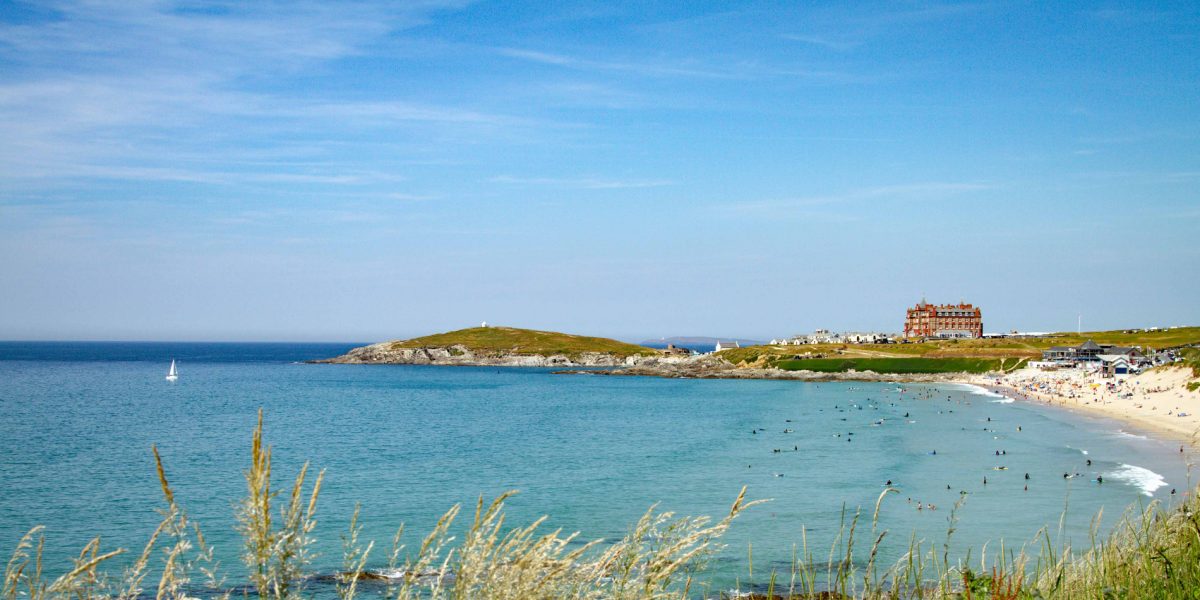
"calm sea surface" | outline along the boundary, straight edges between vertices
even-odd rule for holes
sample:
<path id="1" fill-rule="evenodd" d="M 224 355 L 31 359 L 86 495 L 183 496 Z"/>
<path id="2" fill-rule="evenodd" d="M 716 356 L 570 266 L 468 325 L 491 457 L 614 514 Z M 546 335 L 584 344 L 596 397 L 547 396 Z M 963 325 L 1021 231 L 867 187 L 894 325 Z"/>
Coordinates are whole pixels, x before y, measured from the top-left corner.
<path id="1" fill-rule="evenodd" d="M 157 523 L 160 498 L 150 447 L 157 444 L 179 501 L 204 528 L 231 580 L 241 579 L 232 509 L 242 493 L 256 411 L 263 407 L 281 489 L 305 460 L 328 471 L 319 509 L 319 571 L 330 572 L 340 563 L 340 540 L 356 502 L 361 503 L 366 537 L 386 548 L 398 523 L 406 523 L 412 548 L 449 506 L 518 489 L 508 508 L 511 524 L 549 515 L 548 527 L 581 532 L 584 539 L 617 538 L 652 504 L 680 514 L 721 515 L 744 484 L 750 497 L 773 500 L 744 514 L 725 539 L 729 546 L 715 565 L 712 585 L 719 590 L 739 580 L 764 580 L 771 567 L 787 573 L 793 545 L 801 544 L 802 529 L 819 556 L 837 534 L 843 508 L 870 511 L 888 479 L 902 491 L 884 500 L 879 527 L 890 530 L 880 561 L 889 565 L 906 551 L 912 535 L 939 546 L 945 541 L 951 506 L 967 491 L 951 546 L 952 554 L 1005 540 L 1006 547 L 1027 542 L 1045 525 L 1056 534 L 1065 507 L 1065 539 L 1085 544 L 1091 518 L 1102 509 L 1107 527 L 1131 504 L 1171 500 L 1170 489 L 1188 490 L 1188 471 L 1177 442 L 1158 441 L 1117 423 L 1030 404 L 1009 402 L 965 386 L 908 385 L 903 392 L 894 384 L 692 380 L 550 374 L 549 370 L 398 366 L 308 365 L 297 361 L 338 355 L 352 346 L 341 344 L 0 343 L 0 556 L 5 558 L 29 526 L 46 525 L 48 569 L 59 567 L 93 536 L 102 535 L 104 547 L 140 549 Z M 179 361 L 179 381 L 163 380 L 171 358 Z M 754 577 L 749 576 L 749 544 L 753 543 Z M 916 510 L 917 503 L 935 503 L 937 510 Z"/>

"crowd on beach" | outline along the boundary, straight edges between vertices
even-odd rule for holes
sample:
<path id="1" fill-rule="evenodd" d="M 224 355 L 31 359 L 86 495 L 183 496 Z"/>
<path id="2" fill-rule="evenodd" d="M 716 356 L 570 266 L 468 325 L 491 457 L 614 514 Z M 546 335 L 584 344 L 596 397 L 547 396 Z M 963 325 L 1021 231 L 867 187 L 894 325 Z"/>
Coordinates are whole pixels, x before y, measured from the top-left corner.
<path id="1" fill-rule="evenodd" d="M 1001 376 L 982 379 L 974 382 L 986 385 L 1015 398 L 1068 407 L 1076 407 L 1103 413 L 1116 418 L 1170 431 L 1185 436 L 1190 436 L 1200 430 L 1200 419 L 1196 415 L 1200 410 L 1200 393 L 1188 390 L 1186 384 L 1190 378 L 1190 372 L 1182 369 L 1148 372 L 1134 375 L 1107 377 L 1096 371 L 1084 368 L 1044 371 L 1032 368 L 1026 368 Z"/>

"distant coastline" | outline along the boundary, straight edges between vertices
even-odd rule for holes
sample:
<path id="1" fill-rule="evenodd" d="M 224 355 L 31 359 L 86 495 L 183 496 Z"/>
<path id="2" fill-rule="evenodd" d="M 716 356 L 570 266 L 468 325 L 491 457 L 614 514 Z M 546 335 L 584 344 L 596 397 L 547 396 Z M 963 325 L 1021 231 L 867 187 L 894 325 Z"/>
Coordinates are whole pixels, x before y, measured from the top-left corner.
<path id="1" fill-rule="evenodd" d="M 1036 402 L 1105 416 L 1197 445 L 1200 434 L 1200 390 L 1196 389 L 1194 372 L 1190 368 L 1162 367 L 1137 375 L 1117 379 L 1080 369 L 1045 371 L 1027 366 L 1038 349 L 1028 341 L 1002 346 L 987 341 L 938 344 L 755 346 L 698 354 L 669 340 L 667 348 L 658 349 L 601 338 L 506 327 L 482 326 L 405 340 L 384 342 L 353 348 L 341 356 L 308 362 L 334 364 L 421 365 L 555 368 L 557 374 L 696 379 L 749 379 L 805 381 L 862 381 L 896 383 L 938 383 L 976 385 L 1017 401 Z M 671 338 L 682 343 L 700 338 Z"/>

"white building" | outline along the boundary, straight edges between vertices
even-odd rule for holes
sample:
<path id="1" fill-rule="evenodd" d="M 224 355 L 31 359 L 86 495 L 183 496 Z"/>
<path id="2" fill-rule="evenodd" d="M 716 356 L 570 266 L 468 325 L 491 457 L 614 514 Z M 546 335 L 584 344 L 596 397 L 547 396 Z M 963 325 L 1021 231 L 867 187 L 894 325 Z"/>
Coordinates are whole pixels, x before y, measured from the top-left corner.
<path id="1" fill-rule="evenodd" d="M 886 334 L 869 332 L 853 332 L 843 334 L 844 343 L 865 344 L 883 343 L 888 342 L 889 338 Z"/>
<path id="2" fill-rule="evenodd" d="M 893 340 L 894 336 L 883 333 L 867 332 L 858 332 L 838 333 L 823 329 L 819 329 L 808 335 L 799 334 L 789 338 L 772 339 L 770 343 L 774 345 L 798 345 L 821 344 L 864 344 L 887 343 Z"/>

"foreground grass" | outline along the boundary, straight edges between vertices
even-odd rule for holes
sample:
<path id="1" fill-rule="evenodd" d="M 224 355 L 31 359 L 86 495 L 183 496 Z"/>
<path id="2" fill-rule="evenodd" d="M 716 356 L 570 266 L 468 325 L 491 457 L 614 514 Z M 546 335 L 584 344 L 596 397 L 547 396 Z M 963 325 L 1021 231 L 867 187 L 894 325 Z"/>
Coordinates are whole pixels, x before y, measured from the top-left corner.
<path id="1" fill-rule="evenodd" d="M 898 563 L 888 567 L 877 564 L 879 546 L 889 532 L 878 525 L 879 506 L 896 490 L 888 487 L 877 499 L 873 512 L 848 515 L 827 550 L 810 548 L 804 531 L 788 572 L 772 572 L 754 594 L 732 593 L 741 598 L 835 599 L 972 598 L 1013 599 L 1195 598 L 1200 590 L 1200 502 L 1194 494 L 1170 510 L 1154 503 L 1143 511 L 1128 511 L 1111 535 L 1099 539 L 1094 526 L 1088 548 L 1058 546 L 1044 529 L 1028 547 L 979 553 L 977 571 L 969 552 L 962 562 L 952 562 L 948 555 L 961 501 L 952 512 L 945 542 L 926 546 L 914 540 Z M 539 531 L 544 518 L 522 526 L 505 525 L 504 494 L 489 503 L 480 498 L 461 541 L 448 534 L 461 509 L 452 506 L 412 553 L 405 553 L 401 524 L 385 557 L 374 553 L 374 542 L 361 543 L 357 508 L 343 539 L 343 567 L 332 579 L 340 600 L 352 600 L 364 578 L 387 581 L 374 590 L 388 599 L 595 599 L 684 600 L 704 593 L 700 583 L 723 535 L 741 513 L 758 503 L 746 501 L 744 488 L 721 519 L 682 517 L 649 509 L 621 540 L 573 545 L 576 535 Z M 248 494 L 236 508 L 245 574 L 234 586 L 226 584 L 200 529 L 178 503 L 155 449 L 158 476 L 164 499 L 160 523 L 136 559 L 119 573 L 104 569 L 125 550 L 101 551 L 99 537 L 84 547 L 74 563 L 55 570 L 64 574 L 51 580 L 44 575 L 42 527 L 35 527 L 19 541 L 4 570 L 0 599 L 173 599 L 248 596 L 277 600 L 308 597 L 317 504 L 324 473 L 310 479 L 308 465 L 303 466 L 284 494 L 273 488 L 271 449 L 264 444 L 261 411 L 245 476 Z"/>
<path id="2" fill-rule="evenodd" d="M 523 355 L 564 355 L 574 358 L 583 353 L 604 353 L 623 358 L 636 355 L 647 356 L 660 354 L 656 350 L 611 339 L 506 327 L 476 327 L 431 335 L 391 343 L 394 348 L 445 347 L 461 345 L 478 352 L 496 353 L 500 352 Z"/>

